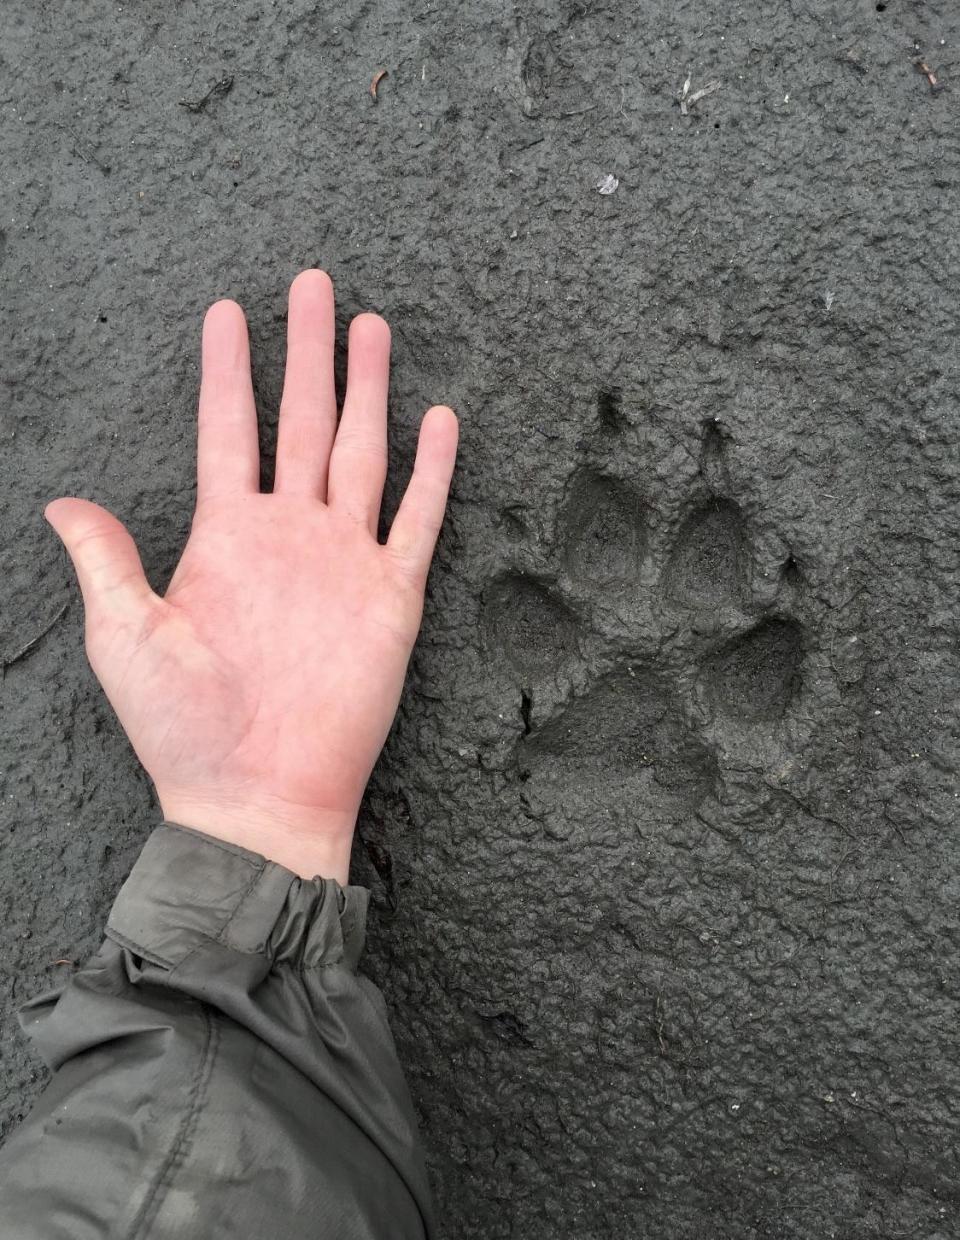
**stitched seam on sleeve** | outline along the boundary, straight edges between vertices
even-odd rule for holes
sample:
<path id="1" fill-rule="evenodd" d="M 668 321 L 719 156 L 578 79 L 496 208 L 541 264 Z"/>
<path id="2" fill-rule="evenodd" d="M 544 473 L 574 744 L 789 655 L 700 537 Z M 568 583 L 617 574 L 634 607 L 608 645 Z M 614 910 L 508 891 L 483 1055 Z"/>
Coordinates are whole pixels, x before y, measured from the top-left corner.
<path id="1" fill-rule="evenodd" d="M 225 944 L 233 950 L 250 955 L 262 954 L 253 949 L 248 950 L 234 946 L 234 944 L 226 944 L 226 934 L 234 920 L 253 894 L 256 887 L 265 872 L 265 867 L 259 869 L 242 895 L 227 919 L 220 928 L 216 937 L 216 941 Z M 269 943 L 269 931 L 264 946 L 265 951 Z"/>
<path id="2" fill-rule="evenodd" d="M 190 951 L 185 959 L 195 954 L 203 944 L 221 944 L 244 955 L 253 955 L 264 954 L 255 948 L 245 949 L 226 942 L 226 934 L 233 921 L 251 896 L 263 873 L 263 869 L 258 869 L 227 919 L 214 935 L 199 928 L 191 930 L 191 934 L 201 941 Z M 146 946 L 131 939 L 108 923 L 105 933 L 120 946 L 161 966 L 173 970 L 177 962 L 168 959 Z M 264 946 L 265 950 L 269 939 L 269 934 Z"/>
<path id="3" fill-rule="evenodd" d="M 265 865 L 245 855 L 245 850 L 191 828 L 165 821 L 164 826 L 180 834 L 193 838 L 199 838 L 202 843 L 226 854 L 261 872 Z"/>
<path id="4" fill-rule="evenodd" d="M 200 1015 L 204 1023 L 204 1042 L 190 1086 L 185 1111 L 173 1141 L 148 1192 L 144 1203 L 133 1222 L 129 1234 L 129 1240 L 147 1240 L 168 1189 L 171 1185 L 176 1171 L 187 1156 L 193 1138 L 220 1041 L 219 1026 L 212 1011 L 203 1004 L 199 1004 Z"/>
<path id="5" fill-rule="evenodd" d="M 169 969 L 174 968 L 174 963 L 150 949 L 126 936 L 108 923 L 105 932 L 107 936 L 123 948 L 161 967 Z"/>

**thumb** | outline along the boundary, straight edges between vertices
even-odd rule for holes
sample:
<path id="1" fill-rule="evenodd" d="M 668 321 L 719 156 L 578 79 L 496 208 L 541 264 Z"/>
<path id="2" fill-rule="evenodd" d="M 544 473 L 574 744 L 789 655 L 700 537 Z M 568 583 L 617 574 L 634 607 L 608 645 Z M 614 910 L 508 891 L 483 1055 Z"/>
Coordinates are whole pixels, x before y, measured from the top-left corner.
<path id="1" fill-rule="evenodd" d="M 123 622 L 137 619 L 154 595 L 146 579 L 134 540 L 119 520 L 95 503 L 77 498 L 60 498 L 46 505 L 44 515 L 61 539 L 71 559 L 78 578 L 88 620 L 107 619 Z"/>

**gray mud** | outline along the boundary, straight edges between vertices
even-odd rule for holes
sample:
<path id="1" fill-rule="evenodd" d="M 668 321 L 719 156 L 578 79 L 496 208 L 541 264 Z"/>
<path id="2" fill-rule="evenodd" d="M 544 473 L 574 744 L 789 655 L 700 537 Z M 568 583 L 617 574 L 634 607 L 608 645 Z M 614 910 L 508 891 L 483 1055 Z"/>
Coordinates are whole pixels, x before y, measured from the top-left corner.
<path id="1" fill-rule="evenodd" d="M 302 265 L 324 264 L 336 278 L 341 318 L 375 307 L 395 328 L 392 507 L 411 464 L 417 420 L 428 403 L 446 399 L 463 415 L 462 458 L 403 707 L 367 797 L 354 876 L 374 890 L 367 968 L 386 991 L 448 1237 L 925 1238 L 960 1236 L 960 930 L 960 473 L 958 385 L 960 8 L 951 0 L 581 3 L 402 5 L 366 1 L 156 5 L 7 1 L 1 9 L 4 536 L 0 628 L 4 904 L 2 1114 L 8 1131 L 28 1109 L 44 1073 L 19 1036 L 12 1010 L 95 948 L 110 900 L 158 815 L 153 796 L 85 662 L 75 582 L 39 509 L 63 492 L 94 496 L 129 522 L 157 587 L 171 574 L 191 518 L 198 327 L 210 300 L 233 294 L 250 312 L 268 479 L 282 364 L 286 283 Z M 689 74 L 689 95 L 720 82 L 683 115 L 677 96 Z M 948 86 L 935 94 L 914 58 L 923 57 Z M 612 172 L 620 187 L 604 197 L 593 186 Z"/>

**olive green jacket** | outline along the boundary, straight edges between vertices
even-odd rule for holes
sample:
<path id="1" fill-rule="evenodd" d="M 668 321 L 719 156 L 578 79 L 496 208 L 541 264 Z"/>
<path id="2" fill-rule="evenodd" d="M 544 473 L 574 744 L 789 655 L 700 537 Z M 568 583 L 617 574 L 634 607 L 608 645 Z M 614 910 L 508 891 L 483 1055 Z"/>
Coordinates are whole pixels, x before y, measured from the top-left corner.
<path id="1" fill-rule="evenodd" d="M 153 833 L 113 906 L 102 948 L 59 993 L 35 999 L 21 1014 L 24 1027 L 55 1074 L 30 1116 L 0 1152 L 0 1235 L 5 1240 L 305 1240 L 432 1237 L 429 1192 L 411 1105 L 378 989 L 355 971 L 363 947 L 368 891 L 323 879 L 305 880 L 257 855 L 170 823 Z"/>

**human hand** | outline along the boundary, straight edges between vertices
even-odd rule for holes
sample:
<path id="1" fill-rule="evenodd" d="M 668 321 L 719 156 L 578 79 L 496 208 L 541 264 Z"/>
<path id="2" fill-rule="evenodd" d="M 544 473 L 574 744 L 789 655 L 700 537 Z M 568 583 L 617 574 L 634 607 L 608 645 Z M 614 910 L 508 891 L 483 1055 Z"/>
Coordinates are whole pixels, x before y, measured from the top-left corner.
<path id="1" fill-rule="evenodd" d="M 260 852 L 305 877 L 320 875 L 346 884 L 353 828 L 364 789 L 394 717 L 421 616 L 426 579 L 454 468 L 458 429 L 455 415 L 442 405 L 429 410 L 421 425 L 414 472 L 385 543 L 377 543 L 377 527 L 387 463 L 387 400 L 390 336 L 385 320 L 367 313 L 356 317 L 350 326 L 347 387 L 339 425 L 334 382 L 334 296 L 328 275 L 309 269 L 290 288 L 286 370 L 280 411 L 274 491 L 260 493 L 258 438 L 246 323 L 240 307 L 227 300 L 213 304 L 204 321 L 199 411 L 197 505 L 188 542 L 164 598 L 150 589 L 133 539 L 118 520 L 94 503 L 70 497 L 52 501 L 44 512 L 73 560 L 85 604 L 87 656 L 157 792 L 165 818 Z"/>

